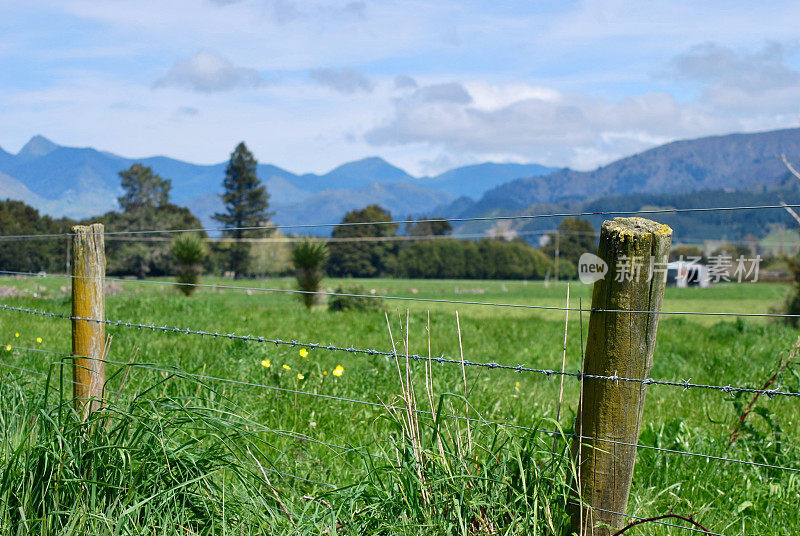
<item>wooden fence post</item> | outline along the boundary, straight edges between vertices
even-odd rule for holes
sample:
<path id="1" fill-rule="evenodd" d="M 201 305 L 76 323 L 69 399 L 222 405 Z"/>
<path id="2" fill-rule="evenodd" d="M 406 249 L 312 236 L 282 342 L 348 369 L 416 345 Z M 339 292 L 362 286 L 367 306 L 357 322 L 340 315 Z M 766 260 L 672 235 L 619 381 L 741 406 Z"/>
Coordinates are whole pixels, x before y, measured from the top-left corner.
<path id="1" fill-rule="evenodd" d="M 672 235 L 671 227 L 642 218 L 616 218 L 603 222 L 597 255 L 608 265 L 605 277 L 596 281 L 594 285 L 584 365 L 584 374 L 626 378 L 647 379 L 650 373 L 659 317 L 666 283 L 666 266 Z M 609 512 L 626 513 L 636 454 L 636 447 L 645 400 L 646 386 L 643 382 L 621 381 L 584 377 L 582 399 L 579 403 L 578 420 L 573 445 L 581 503 L 572 508 L 572 531 L 580 535 L 608 536 L 625 524 L 625 516 Z M 652 311 L 652 313 L 636 313 L 623 311 Z"/>
<path id="2" fill-rule="evenodd" d="M 104 225 L 97 223 L 89 226 L 76 226 L 72 228 L 72 342 L 74 394 L 76 410 L 85 418 L 92 412 L 103 406 L 105 375 L 105 364 L 102 360 L 105 342 L 105 324 L 76 318 L 105 320 L 105 275 L 106 263 L 104 247 Z"/>

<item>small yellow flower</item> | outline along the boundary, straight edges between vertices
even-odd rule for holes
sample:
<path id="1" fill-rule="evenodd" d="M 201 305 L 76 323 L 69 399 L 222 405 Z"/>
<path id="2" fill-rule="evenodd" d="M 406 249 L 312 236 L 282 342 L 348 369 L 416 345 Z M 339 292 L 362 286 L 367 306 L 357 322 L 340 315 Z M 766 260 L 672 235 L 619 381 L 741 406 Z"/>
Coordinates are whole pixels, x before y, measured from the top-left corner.
<path id="1" fill-rule="evenodd" d="M 337 377 L 339 377 L 343 374 L 344 370 L 344 369 L 341 365 L 337 365 L 337 366 L 333 371 L 333 375 Z"/>
<path id="2" fill-rule="evenodd" d="M 42 343 L 42 339 L 41 337 L 37 337 L 36 342 L 38 343 Z"/>
<path id="3" fill-rule="evenodd" d="M 15 338 L 19 338 L 20 337 L 20 333 L 18 332 L 15 333 Z"/>
<path id="4" fill-rule="evenodd" d="M 306 358 L 307 357 L 309 353 L 308 352 L 305 348 L 303 348 L 299 350 L 299 355 L 304 358 Z"/>
<path id="5" fill-rule="evenodd" d="M 304 379 L 304 375 L 300 373 L 297 374 L 297 378 L 298 380 L 302 380 Z"/>
<path id="6" fill-rule="evenodd" d="M 324 376 L 327 376 L 328 375 L 328 371 L 326 370 L 324 370 L 323 373 Z"/>
<path id="7" fill-rule="evenodd" d="M 268 359 L 266 359 L 261 361 L 261 365 L 266 368 L 270 368 L 271 366 L 271 361 Z"/>
<path id="8" fill-rule="evenodd" d="M 11 351 L 12 348 L 10 344 L 6 346 L 6 350 L 9 351 Z"/>
<path id="9" fill-rule="evenodd" d="M 283 369 L 287 370 L 291 370 L 291 367 L 288 365 L 285 364 L 281 367 L 283 367 Z"/>
<path id="10" fill-rule="evenodd" d="M 520 383 L 518 380 L 515 385 L 516 388 L 519 388 L 520 387 Z"/>

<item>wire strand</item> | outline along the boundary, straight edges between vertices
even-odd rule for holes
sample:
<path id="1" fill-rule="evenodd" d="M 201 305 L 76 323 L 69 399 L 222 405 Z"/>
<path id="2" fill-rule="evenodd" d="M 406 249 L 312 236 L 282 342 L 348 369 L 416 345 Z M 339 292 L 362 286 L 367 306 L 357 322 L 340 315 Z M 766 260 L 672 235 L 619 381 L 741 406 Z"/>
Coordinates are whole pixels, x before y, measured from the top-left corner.
<path id="1" fill-rule="evenodd" d="M 505 365 L 495 362 L 480 362 L 442 357 L 434 357 L 411 354 L 409 358 L 416 361 L 428 361 L 440 363 L 481 367 L 492 369 L 510 370 L 518 373 L 525 372 L 542 374 L 546 376 L 561 375 L 572 377 L 578 380 L 585 379 L 593 379 L 639 383 L 646 385 L 660 385 L 680 387 L 685 391 L 694 388 L 715 390 L 731 394 L 738 392 L 766 395 L 770 398 L 778 396 L 800 397 L 800 393 L 744 387 L 712 385 L 693 383 L 689 380 L 675 381 L 656 380 L 652 378 L 632 378 L 560 371 L 527 367 L 523 364 L 513 365 Z M 279 339 L 260 336 L 228 334 L 183 328 L 146 324 L 72 316 L 0 304 L 0 310 L 10 311 L 56 318 L 98 323 L 109 325 L 177 334 L 206 336 L 217 338 L 284 345 L 295 347 L 302 346 L 314 349 L 345 352 L 355 355 L 363 354 L 387 357 L 397 357 L 397 353 L 371 349 L 361 349 L 354 346 L 346 347 L 293 340 L 286 341 Z"/>
<path id="2" fill-rule="evenodd" d="M 794 208 L 800 208 L 800 205 L 747 205 L 741 206 L 648 209 L 611 211 L 558 212 L 552 213 L 503 216 L 491 216 L 451 218 L 446 221 L 459 223 L 489 221 L 530 220 L 543 218 L 615 215 L 680 213 L 741 211 Z M 396 220 L 377 222 L 339 222 L 331 223 L 270 225 L 231 227 L 206 227 L 179 229 L 159 230 L 106 231 L 101 234 L 106 236 L 146 234 L 167 234 L 187 232 L 222 232 L 258 230 L 300 229 L 330 227 L 345 227 L 379 225 L 393 225 L 438 222 L 443 218 L 416 219 Z M 41 234 L 0 235 L 0 240 L 8 240 L 34 238 L 48 238 L 72 236 L 72 233 L 51 233 Z"/>
<path id="3" fill-rule="evenodd" d="M 308 291 L 293 289 L 282 289 L 233 285 L 190 283 L 183 283 L 171 281 L 128 279 L 108 277 L 103 276 L 103 280 L 123 283 L 146 284 L 156 284 L 181 287 L 190 287 L 297 294 L 309 294 L 329 296 L 381 299 L 433 303 L 437 303 L 530 309 L 539 310 L 601 312 L 638 314 L 672 315 L 719 316 L 782 318 L 800 318 L 800 314 L 778 313 L 756 313 L 717 311 L 664 311 L 591 308 L 587 309 L 574 307 L 553 306 L 460 300 L 372 294 L 345 293 L 321 291 Z M 67 274 L 55 274 L 0 270 L 0 274 L 36 277 L 48 277 L 78 279 L 96 279 L 92 276 L 78 276 Z"/>
<path id="4" fill-rule="evenodd" d="M 106 359 L 101 359 L 102 362 L 124 366 L 132 366 L 143 369 L 174 374 L 179 378 L 191 378 L 197 380 L 223 382 L 248 387 L 261 388 L 269 390 L 342 402 L 358 404 L 385 409 L 408 411 L 408 407 L 391 405 L 363 400 L 299 390 L 246 381 L 187 372 L 168 365 L 124 362 Z M 633 443 L 582 435 L 580 440 L 592 440 L 611 444 L 620 445 L 678 455 L 683 455 L 717 461 L 735 463 L 763 468 L 780 470 L 792 472 L 800 472 L 800 468 L 789 467 L 752 461 L 660 447 L 638 443 Z M 447 418 L 494 426 L 502 426 L 528 432 L 536 432 L 554 436 L 561 436 L 567 438 L 578 438 L 577 434 L 566 433 L 535 427 L 531 427 L 505 422 L 447 414 L 435 414 L 427 410 L 412 409 L 415 414 L 433 417 L 440 415 Z M 68 353 L 45 349 L 11 346 L 15 349 L 45 353 L 68 357 L 75 357 Z"/>
<path id="5" fill-rule="evenodd" d="M 415 361 L 423 361 L 474 367 L 540 374 L 547 376 L 560 375 L 572 377 L 577 380 L 590 379 L 637 383 L 644 385 L 657 385 L 679 387 L 686 391 L 693 388 L 719 391 L 732 395 L 736 393 L 764 394 L 771 399 L 777 396 L 800 398 L 800 392 L 780 391 L 776 389 L 764 389 L 727 385 L 727 386 L 692 383 L 691 378 L 680 381 L 658 380 L 651 378 L 634 378 L 588 374 L 581 372 L 569 372 L 527 367 L 523 364 L 513 365 L 506 365 L 495 362 L 479 362 L 453 358 L 424 356 L 417 354 L 410 354 L 406 357 Z M 0 310 L 56 318 L 96 323 L 138 329 L 148 329 L 155 332 L 180 334 L 264 343 L 333 351 L 345 352 L 355 355 L 365 355 L 397 358 L 398 354 L 381 350 L 339 346 L 332 344 L 325 345 L 320 343 L 278 339 L 260 336 L 228 334 L 183 328 L 142 324 L 116 320 L 98 319 L 74 316 L 0 304 Z"/>

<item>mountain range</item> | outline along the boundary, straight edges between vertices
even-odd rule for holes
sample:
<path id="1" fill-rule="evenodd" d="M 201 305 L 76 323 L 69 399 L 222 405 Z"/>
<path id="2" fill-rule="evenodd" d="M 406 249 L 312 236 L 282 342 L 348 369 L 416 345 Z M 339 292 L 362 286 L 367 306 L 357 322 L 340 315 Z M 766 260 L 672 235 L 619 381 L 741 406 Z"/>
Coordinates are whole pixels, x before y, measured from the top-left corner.
<path id="1" fill-rule="evenodd" d="M 424 215 L 454 218 L 541 213 L 559 208 L 593 206 L 599 203 L 638 203 L 665 206 L 689 202 L 694 191 L 707 202 L 727 192 L 741 192 L 743 201 L 758 191 L 770 198 L 795 186 L 785 182 L 786 169 L 777 157 L 785 153 L 790 160 L 800 161 L 800 128 L 774 131 L 732 134 L 671 142 L 615 161 L 589 172 L 531 164 L 486 163 L 456 168 L 432 177 L 415 177 L 380 158 L 372 157 L 344 164 L 324 174 L 296 174 L 271 164 L 258 164 L 258 173 L 271 195 L 271 210 L 276 211 L 274 222 L 285 225 L 338 222 L 347 211 L 376 203 L 390 210 L 395 218 Z M 20 199 L 49 215 L 85 218 L 117 208 L 117 198 L 121 193 L 118 173 L 139 161 L 172 181 L 172 202 L 188 207 L 207 226 L 217 226 L 210 216 L 222 209 L 219 195 L 226 164 L 198 165 L 162 156 L 137 159 L 127 158 L 91 148 L 64 147 L 37 134 L 15 155 L 0 149 L 0 198 Z M 462 226 L 472 232 L 487 229 L 487 225 Z"/>
<path id="2" fill-rule="evenodd" d="M 49 215 L 85 218 L 116 209 L 121 190 L 119 172 L 138 162 L 153 168 L 156 173 L 172 181 L 171 199 L 176 204 L 186 206 L 208 226 L 217 226 L 210 216 L 222 209 L 219 195 L 227 163 L 198 165 L 162 156 L 134 159 L 91 148 L 80 148 L 61 146 L 37 134 L 15 155 L 0 149 L 0 197 L 21 200 Z M 257 172 L 271 196 L 270 207 L 275 213 L 274 221 L 282 225 L 337 222 L 348 211 L 373 203 L 381 204 L 399 218 L 427 213 L 438 206 L 448 204 L 463 194 L 478 199 L 486 190 L 517 178 L 551 173 L 555 169 L 539 165 L 486 163 L 453 169 L 433 177 L 416 177 L 376 156 L 341 165 L 324 174 L 296 174 L 271 164 L 258 164 Z"/>
<path id="3" fill-rule="evenodd" d="M 677 141 L 656 147 L 616 161 L 591 171 L 578 171 L 564 168 L 543 176 L 519 178 L 493 188 L 474 201 L 463 199 L 439 208 L 435 211 L 447 217 L 467 217 L 535 211 L 538 205 L 546 204 L 590 201 L 609 196 L 633 194 L 677 194 L 710 190 L 739 190 L 775 182 L 786 173 L 786 169 L 778 157 L 784 153 L 789 159 L 800 160 L 800 128 L 754 133 L 740 133 Z"/>

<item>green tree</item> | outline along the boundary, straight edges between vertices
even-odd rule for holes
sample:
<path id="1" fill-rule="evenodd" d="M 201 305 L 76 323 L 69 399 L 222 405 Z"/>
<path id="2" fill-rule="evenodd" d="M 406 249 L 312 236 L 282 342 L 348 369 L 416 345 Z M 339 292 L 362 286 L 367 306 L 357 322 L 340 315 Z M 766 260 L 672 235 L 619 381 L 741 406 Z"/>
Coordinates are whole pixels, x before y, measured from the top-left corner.
<path id="1" fill-rule="evenodd" d="M 371 205 L 359 210 L 354 210 L 347 213 L 340 224 L 335 227 L 332 233 L 333 238 L 341 238 L 345 241 L 332 241 L 329 247 L 328 273 L 333 277 L 374 277 L 389 273 L 393 268 L 397 251 L 397 243 L 390 240 L 379 240 L 380 238 L 397 236 L 398 224 L 381 222 L 391 222 L 392 218 L 389 212 L 377 205 Z M 358 225 L 363 223 L 371 223 L 368 225 Z"/>
<path id="2" fill-rule="evenodd" d="M 137 163 L 119 173 L 124 194 L 117 199 L 123 211 L 118 218 L 114 212 L 102 218 L 110 229 L 132 231 L 163 229 L 164 220 L 164 208 L 169 206 L 171 181 L 160 177 L 150 167 Z M 115 261 L 125 266 L 125 270 L 134 273 L 139 279 L 143 278 L 151 272 L 154 264 L 163 263 L 164 255 L 168 254 L 168 248 L 153 247 L 153 244 L 139 241 L 129 241 L 114 248 Z"/>
<path id="3" fill-rule="evenodd" d="M 447 239 L 415 242 L 400 250 L 397 262 L 397 274 L 403 277 L 420 278 L 460 278 L 505 279 L 542 279 L 547 272 L 552 270 L 553 263 L 542 252 L 531 247 L 522 240 L 509 241 L 490 239 L 484 239 L 477 242 L 466 240 Z"/>
<path id="4" fill-rule="evenodd" d="M 143 236 L 133 236 L 110 237 L 106 243 L 108 273 L 116 275 L 134 275 L 140 278 L 173 274 L 175 269 L 174 257 L 171 250 L 171 242 L 172 234 L 154 234 Z M 179 229 L 201 228 L 203 223 L 186 208 L 168 203 L 151 210 L 139 209 L 126 212 L 110 212 L 90 221 L 98 221 L 104 224 L 107 230 L 112 231 L 138 230 L 142 229 L 167 231 Z M 145 210 L 149 213 L 145 217 L 140 213 Z M 143 224 L 143 217 L 149 223 Z M 205 238 L 206 232 L 200 235 Z"/>
<path id="5" fill-rule="evenodd" d="M 268 212 L 269 202 L 269 195 L 265 187 L 257 177 L 257 162 L 253 155 L 247 148 L 244 142 L 240 142 L 231 155 L 223 183 L 224 191 L 221 195 L 226 212 L 216 214 L 212 217 L 230 229 L 223 231 L 223 235 L 236 239 L 229 251 L 229 269 L 234 272 L 236 278 L 241 278 L 248 272 L 250 244 L 241 239 L 268 235 L 268 229 L 254 230 L 245 228 L 250 227 L 266 227 L 272 214 Z"/>
<path id="6" fill-rule="evenodd" d="M 70 237 L 37 240 L 23 239 L 7 239 L 0 248 L 0 269 L 14 271 L 33 271 L 64 272 L 67 259 L 67 250 Z M 65 218 L 55 220 L 48 216 L 41 216 L 37 210 L 20 201 L 6 200 L 0 202 L 0 235 L 43 234 L 68 233 L 75 222 Z"/>
<path id="7" fill-rule="evenodd" d="M 177 281 L 182 284 L 179 288 L 184 295 L 189 296 L 196 290 L 196 286 L 199 282 L 202 269 L 202 264 L 208 256 L 209 252 L 208 248 L 201 235 L 194 233 L 182 233 L 173 239 L 171 249 L 178 266 L 178 272 Z"/>
<path id="8" fill-rule="evenodd" d="M 438 236 L 449 235 L 453 229 L 449 221 L 443 218 L 437 217 L 431 218 L 423 217 L 418 219 L 415 223 L 406 223 L 406 234 L 410 236 Z M 410 220 L 413 218 L 409 217 L 406 219 Z"/>
<path id="9" fill-rule="evenodd" d="M 555 257 L 556 246 L 558 248 L 559 260 L 566 260 L 573 264 L 577 265 L 581 255 L 586 252 L 595 252 L 597 247 L 597 235 L 590 221 L 577 217 L 567 217 L 560 222 L 556 232 L 548 233 L 549 241 L 547 245 L 542 248 L 542 252 L 552 259 Z"/>
<path id="10" fill-rule="evenodd" d="M 318 301 L 319 295 L 314 293 L 319 291 L 324 274 L 324 267 L 328 257 L 328 248 L 324 243 L 305 240 L 293 246 L 292 259 L 296 274 L 298 289 L 304 292 L 300 297 L 308 310 Z"/>
<path id="11" fill-rule="evenodd" d="M 119 172 L 124 194 L 117 199 L 124 212 L 129 212 L 141 209 L 153 209 L 166 205 L 169 201 L 169 193 L 171 189 L 171 180 L 162 178 L 149 167 L 136 162 L 127 170 Z"/>

